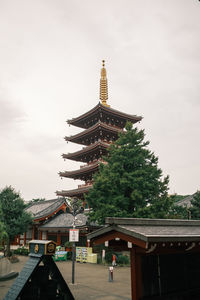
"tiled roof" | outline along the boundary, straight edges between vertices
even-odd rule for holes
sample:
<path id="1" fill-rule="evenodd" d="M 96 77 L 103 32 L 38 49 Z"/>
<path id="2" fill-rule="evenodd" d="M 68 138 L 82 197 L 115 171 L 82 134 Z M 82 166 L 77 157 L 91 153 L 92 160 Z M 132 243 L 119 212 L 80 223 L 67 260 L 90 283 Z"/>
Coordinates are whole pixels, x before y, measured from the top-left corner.
<path id="1" fill-rule="evenodd" d="M 191 207 L 191 201 L 192 201 L 194 196 L 196 193 L 192 195 L 190 195 L 186 197 L 181 200 L 179 200 L 176 204 L 179 206 L 181 206 L 189 208 Z"/>
<path id="2" fill-rule="evenodd" d="M 150 219 L 116 218 L 106 218 L 106 222 L 107 226 L 88 235 L 88 240 L 99 236 L 105 234 L 114 230 L 125 234 L 146 242 L 167 242 L 182 241 L 186 242 L 191 241 L 196 241 L 200 242 L 200 221 L 182 220 Z"/>
<path id="3" fill-rule="evenodd" d="M 96 106 L 87 112 L 77 117 L 67 121 L 68 123 L 79 127 L 86 128 L 90 127 L 90 125 L 84 124 L 83 121 L 88 119 L 89 118 L 93 115 L 97 115 L 103 112 L 104 114 L 104 112 L 112 116 L 116 116 L 115 117 L 124 119 L 133 123 L 135 123 L 141 120 L 143 118 L 140 116 L 133 115 L 127 114 L 109 107 L 107 107 L 99 102 Z"/>
<path id="4" fill-rule="evenodd" d="M 102 122 L 98 122 L 98 123 L 83 131 L 74 135 L 68 137 L 67 135 L 64 140 L 74 142 L 79 144 L 88 145 L 90 144 L 90 141 L 86 142 L 85 143 L 84 138 L 92 136 L 94 136 L 96 132 L 96 134 L 99 134 L 100 131 L 107 132 L 111 133 L 117 137 L 120 132 L 123 132 L 122 129 L 107 124 Z"/>
<path id="5" fill-rule="evenodd" d="M 63 213 L 55 217 L 50 221 L 40 227 L 41 230 L 45 230 L 49 228 L 50 229 L 55 228 L 59 229 L 68 228 L 72 228 L 73 226 L 74 217 L 71 214 L 67 213 Z M 80 227 L 85 226 L 87 222 L 88 217 L 86 215 L 82 214 L 78 214 L 76 217 L 76 219 L 75 224 L 77 228 Z"/>
<path id="6" fill-rule="evenodd" d="M 64 204 L 62 203 L 66 203 L 65 198 L 56 198 L 58 199 L 47 200 L 39 202 L 34 203 L 27 208 L 26 207 L 26 211 L 31 213 L 35 219 L 43 218 L 43 217 L 47 216 L 52 213 L 58 209 Z"/>
<path id="7" fill-rule="evenodd" d="M 96 172 L 99 168 L 100 162 L 96 161 L 98 162 L 96 162 L 92 164 L 83 166 L 83 167 L 76 170 L 71 171 L 59 172 L 59 175 L 62 177 L 76 178 L 80 178 L 82 176 L 80 175 L 85 175 Z"/>
<path id="8" fill-rule="evenodd" d="M 82 196 L 86 193 L 88 193 L 89 189 L 93 186 L 91 185 L 87 185 L 89 186 L 84 186 L 76 189 L 70 190 L 66 190 L 58 191 L 55 193 L 59 196 L 68 197 L 73 197 L 78 196 L 76 197 Z"/>
<path id="9" fill-rule="evenodd" d="M 72 153 L 64 154 L 62 156 L 64 159 L 68 159 L 80 161 L 84 161 L 87 162 L 88 160 L 88 159 L 87 155 L 91 155 L 99 151 L 99 152 L 102 151 L 105 153 L 106 153 L 106 149 L 109 147 L 109 143 L 106 143 L 102 141 L 98 141 L 78 151 Z"/>

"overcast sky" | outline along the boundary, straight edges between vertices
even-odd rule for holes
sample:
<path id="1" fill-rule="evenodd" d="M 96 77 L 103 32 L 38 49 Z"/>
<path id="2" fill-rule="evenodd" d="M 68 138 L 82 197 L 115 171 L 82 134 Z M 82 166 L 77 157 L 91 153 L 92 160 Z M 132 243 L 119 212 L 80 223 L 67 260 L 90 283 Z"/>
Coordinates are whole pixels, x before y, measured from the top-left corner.
<path id="1" fill-rule="evenodd" d="M 200 188 L 200 61 L 200 2 L 195 0 L 61 0 L 0 0 L 0 188 L 10 185 L 20 192 L 25 200 L 41 197 L 48 199 L 55 198 L 55 190 L 76 188 L 80 182 L 69 179 L 60 179 L 57 172 L 79 168 L 79 163 L 62 160 L 61 154 L 79 150 L 81 146 L 65 142 L 63 137 L 82 130 L 67 126 L 66 120 L 78 116 L 94 107 L 99 102 L 99 85 L 101 60 L 105 58 L 109 88 L 109 103 L 111 107 L 127 113 L 140 115 L 144 117 L 139 127 L 145 129 L 146 139 L 150 141 L 150 148 L 159 158 L 159 163 L 164 175 L 170 175 L 170 193 L 191 194 Z"/>

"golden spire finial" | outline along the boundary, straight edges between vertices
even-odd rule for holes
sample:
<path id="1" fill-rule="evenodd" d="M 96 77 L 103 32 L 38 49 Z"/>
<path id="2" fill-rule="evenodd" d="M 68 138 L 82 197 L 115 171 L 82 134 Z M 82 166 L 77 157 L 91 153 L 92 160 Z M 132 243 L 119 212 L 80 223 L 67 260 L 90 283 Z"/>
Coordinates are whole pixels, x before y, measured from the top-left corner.
<path id="1" fill-rule="evenodd" d="M 105 60 L 102 60 L 101 78 L 100 81 L 100 98 L 103 105 L 108 106 L 110 106 L 107 104 L 108 94 L 108 89 L 106 73 L 105 64 Z"/>

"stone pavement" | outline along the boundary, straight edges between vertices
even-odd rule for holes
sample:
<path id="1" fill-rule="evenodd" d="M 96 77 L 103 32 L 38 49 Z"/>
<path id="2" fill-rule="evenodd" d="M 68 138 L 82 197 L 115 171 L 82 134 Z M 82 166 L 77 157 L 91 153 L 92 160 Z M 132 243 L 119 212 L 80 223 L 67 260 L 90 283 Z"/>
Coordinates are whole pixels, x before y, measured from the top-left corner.
<path id="1" fill-rule="evenodd" d="M 96 300 L 131 300 L 130 271 L 130 267 L 115 267 L 113 275 L 114 279 L 112 283 L 108 281 L 109 277 L 108 266 L 104 266 L 100 265 L 85 263 L 75 263 L 75 284 L 71 285 L 72 263 L 73 262 L 69 261 L 64 262 L 60 261 L 57 265 L 68 285 L 70 289 L 76 300 L 83 300 L 87 299 Z M 14 280 L 4 281 L 0 281 L 0 300 L 2 300 L 6 294 L 9 288 L 13 283 L 15 279 Z M 19 256 L 20 262 L 12 264 L 12 270 L 15 271 L 20 272 L 28 258 L 28 257 Z"/>

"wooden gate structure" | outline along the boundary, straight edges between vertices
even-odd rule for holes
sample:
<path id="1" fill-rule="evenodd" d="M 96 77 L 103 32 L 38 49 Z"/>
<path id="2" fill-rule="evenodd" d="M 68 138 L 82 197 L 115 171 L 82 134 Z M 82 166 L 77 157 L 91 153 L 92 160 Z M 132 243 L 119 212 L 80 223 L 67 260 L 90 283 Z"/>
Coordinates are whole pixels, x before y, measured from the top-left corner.
<path id="1" fill-rule="evenodd" d="M 131 265 L 131 282 L 132 300 L 181 300 L 200 299 L 200 221 L 183 220 L 149 219 L 115 218 L 106 218 L 106 226 L 87 235 L 88 240 L 91 246 L 105 243 L 110 248 L 116 251 L 130 251 Z"/>

